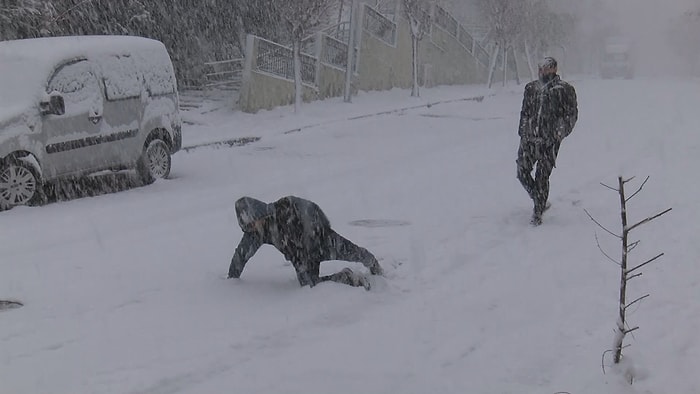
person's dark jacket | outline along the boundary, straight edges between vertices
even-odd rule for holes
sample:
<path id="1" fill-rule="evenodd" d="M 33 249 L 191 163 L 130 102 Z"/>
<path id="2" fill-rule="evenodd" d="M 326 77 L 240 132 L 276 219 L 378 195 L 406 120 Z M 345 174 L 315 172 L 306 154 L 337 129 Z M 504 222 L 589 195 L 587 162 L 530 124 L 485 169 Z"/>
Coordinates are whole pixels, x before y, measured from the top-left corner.
<path id="1" fill-rule="evenodd" d="M 244 235 L 234 254 L 229 275 L 231 277 L 239 277 L 246 263 L 263 244 L 270 244 L 277 248 L 293 265 L 297 272 L 306 272 L 309 264 L 319 264 L 323 259 L 323 251 L 328 249 L 325 243 L 328 239 L 327 235 L 332 232 L 329 220 L 317 204 L 308 200 L 293 196 L 286 196 L 270 204 L 248 197 L 241 198 L 236 203 L 235 207 L 239 222 Z M 254 230 L 253 222 L 262 220 L 261 232 Z"/>
<path id="2" fill-rule="evenodd" d="M 539 80 L 528 83 L 525 88 L 518 133 L 524 141 L 551 144 L 558 143 L 572 132 L 578 118 L 578 110 L 576 93 L 574 87 L 561 79 L 557 74 L 545 84 Z"/>

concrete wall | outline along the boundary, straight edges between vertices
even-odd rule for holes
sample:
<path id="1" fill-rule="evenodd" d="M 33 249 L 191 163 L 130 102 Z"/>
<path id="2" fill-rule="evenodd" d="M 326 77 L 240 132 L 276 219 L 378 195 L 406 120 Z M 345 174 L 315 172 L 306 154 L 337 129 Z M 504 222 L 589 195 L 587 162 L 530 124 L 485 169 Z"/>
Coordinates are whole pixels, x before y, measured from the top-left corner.
<path id="1" fill-rule="evenodd" d="M 258 41 L 255 36 L 249 35 L 246 44 L 247 51 L 246 56 L 246 61 L 244 66 L 243 79 L 239 99 L 239 106 L 241 110 L 245 112 L 254 113 L 261 109 L 271 109 L 279 106 L 288 105 L 293 103 L 295 94 L 294 81 L 274 75 L 258 71 L 255 62 L 258 56 Z M 303 100 L 307 102 L 318 99 L 318 92 L 315 87 L 304 84 L 304 91 L 302 95 Z"/>
<path id="2" fill-rule="evenodd" d="M 319 78 L 318 95 L 321 100 L 326 98 L 342 96 L 344 93 L 346 74 L 345 70 L 324 63 L 320 63 Z"/>
<path id="3" fill-rule="evenodd" d="M 477 84 L 487 82 L 488 70 L 486 66 L 480 64 L 472 54 L 454 37 L 441 28 L 434 25 L 431 36 L 427 36 L 418 43 L 418 63 L 419 80 L 423 86 L 429 87 L 441 85 L 460 84 Z M 412 40 L 408 21 L 400 17 L 397 28 L 397 45 L 391 45 L 375 37 L 370 33 L 363 30 L 360 46 L 359 83 L 359 90 L 386 90 L 395 87 L 408 88 L 412 86 Z"/>
<path id="4" fill-rule="evenodd" d="M 362 28 L 358 33 L 358 63 L 353 85 L 354 89 L 365 90 L 388 90 L 396 87 L 409 89 L 412 85 L 412 46 L 409 22 L 402 18 L 398 18 L 396 40 L 395 44 L 385 42 Z M 418 44 L 418 78 L 424 87 L 453 84 L 482 84 L 488 81 L 488 66 L 483 65 L 454 37 L 438 26 L 434 26 L 431 36 L 427 36 Z M 256 71 L 257 47 L 255 37 L 249 36 L 247 46 L 246 63 L 239 102 L 242 111 L 251 112 L 292 104 L 294 97 L 294 85 L 293 81 L 269 74 Z M 307 101 L 343 95 L 345 86 L 345 70 L 323 63 L 317 63 L 317 87 L 306 85 L 303 98 Z M 503 70 L 495 74 L 494 82 L 503 81 Z M 361 19 L 365 15 L 361 11 L 359 27 L 363 25 Z M 317 54 L 322 54 L 322 48 L 317 48 Z M 319 38 L 319 43 L 324 41 Z"/>
<path id="5" fill-rule="evenodd" d="M 454 37 L 438 26 L 434 26 L 431 37 L 427 37 L 419 43 L 419 70 L 430 69 L 424 82 L 424 86 L 428 87 L 441 85 L 464 84 L 478 84 L 487 81 L 488 73 L 487 67 L 478 62 L 476 58 Z M 424 71 L 421 80 L 426 76 Z"/>
<path id="6" fill-rule="evenodd" d="M 288 105 L 294 103 L 294 81 L 278 77 L 270 74 L 252 71 L 249 78 L 243 83 L 240 94 L 239 103 L 240 109 L 245 112 L 254 113 L 261 109 L 271 109 L 280 106 Z M 319 97 L 315 87 L 304 84 L 303 101 L 307 102 L 315 100 Z"/>
<path id="7" fill-rule="evenodd" d="M 387 90 L 395 87 L 406 88 L 411 86 L 412 75 L 411 56 L 412 51 L 410 35 L 407 23 L 399 23 L 397 27 L 397 34 L 396 45 L 391 45 L 376 37 L 371 33 L 363 29 L 359 45 L 359 59 L 357 81 L 358 88 L 365 91 L 378 90 Z"/>

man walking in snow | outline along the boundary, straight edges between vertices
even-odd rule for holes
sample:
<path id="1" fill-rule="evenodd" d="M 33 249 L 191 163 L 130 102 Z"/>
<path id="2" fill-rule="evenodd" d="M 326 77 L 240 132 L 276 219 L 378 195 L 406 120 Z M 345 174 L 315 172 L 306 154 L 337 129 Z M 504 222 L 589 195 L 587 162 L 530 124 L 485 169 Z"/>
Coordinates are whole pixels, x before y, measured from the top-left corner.
<path id="1" fill-rule="evenodd" d="M 557 156 L 562 140 L 572 132 L 578 118 L 577 96 L 574 87 L 561 79 L 557 72 L 557 61 L 551 57 L 546 57 L 539 65 L 539 79 L 527 84 L 525 88 L 518 133 L 520 137 L 520 143 L 517 160 L 517 176 L 522 185 L 534 202 L 534 206 L 531 224 L 536 225 L 542 224 L 542 214 L 549 206 L 548 200 L 549 192 L 549 178 L 555 165 Z M 536 164 L 536 169 L 534 179 L 531 173 Z"/>
<path id="2" fill-rule="evenodd" d="M 236 201 L 235 208 L 239 224 L 244 234 L 233 255 L 228 274 L 228 278 L 239 278 L 247 262 L 263 244 L 274 245 L 296 269 L 297 278 L 301 286 L 308 285 L 312 287 L 323 281 L 333 281 L 357 287 L 362 286 L 369 290 L 370 285 L 367 279 L 347 268 L 337 273 L 326 276 L 319 276 L 320 262 L 330 260 L 339 260 L 359 262 L 368 267 L 372 275 L 380 275 L 384 272 L 375 257 L 367 250 L 354 244 L 331 229 L 330 222 L 319 206 L 311 201 L 293 196 L 287 196 L 269 204 L 250 197 L 243 197 Z"/>

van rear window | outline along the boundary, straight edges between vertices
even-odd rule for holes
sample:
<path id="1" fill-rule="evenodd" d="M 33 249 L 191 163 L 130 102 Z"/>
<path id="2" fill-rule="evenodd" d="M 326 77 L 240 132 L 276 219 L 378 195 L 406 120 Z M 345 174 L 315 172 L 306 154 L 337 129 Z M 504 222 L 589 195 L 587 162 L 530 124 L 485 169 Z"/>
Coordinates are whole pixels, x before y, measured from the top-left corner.
<path id="1" fill-rule="evenodd" d="M 145 91 L 154 96 L 176 93 L 176 82 L 172 65 L 166 51 L 162 53 L 155 52 L 143 53 L 136 51 L 128 54 L 111 55 L 101 61 L 106 97 L 109 101 L 137 98 Z"/>
<path id="2" fill-rule="evenodd" d="M 108 60 L 102 63 L 102 67 L 105 89 L 106 98 L 111 101 L 140 97 L 142 90 L 142 76 L 132 56 L 126 55 L 110 56 Z"/>
<path id="3" fill-rule="evenodd" d="M 171 94 L 176 91 L 176 83 L 173 71 L 169 63 L 160 63 L 146 69 L 144 74 L 146 83 L 147 86 L 151 95 L 160 95 Z"/>

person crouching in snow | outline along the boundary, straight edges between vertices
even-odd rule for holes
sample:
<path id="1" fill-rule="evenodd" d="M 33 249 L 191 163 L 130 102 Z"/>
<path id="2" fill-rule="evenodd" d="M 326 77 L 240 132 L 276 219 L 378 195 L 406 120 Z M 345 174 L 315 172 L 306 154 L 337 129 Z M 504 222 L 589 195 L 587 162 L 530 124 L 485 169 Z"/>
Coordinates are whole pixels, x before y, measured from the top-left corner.
<path id="1" fill-rule="evenodd" d="M 357 287 L 362 286 L 369 291 L 370 283 L 364 276 L 354 273 L 349 267 L 329 276 L 319 276 L 319 270 L 321 261 L 336 260 L 358 262 L 367 267 L 373 275 L 382 275 L 383 271 L 376 258 L 367 250 L 354 244 L 334 231 L 331 227 L 328 219 L 318 205 L 311 201 L 293 196 L 287 196 L 269 204 L 250 197 L 243 197 L 236 201 L 235 208 L 239 224 L 244 234 L 233 255 L 227 278 L 239 278 L 247 262 L 263 244 L 273 245 L 277 249 L 291 262 L 296 272 L 300 285 L 312 287 L 321 282 L 332 281 Z"/>

